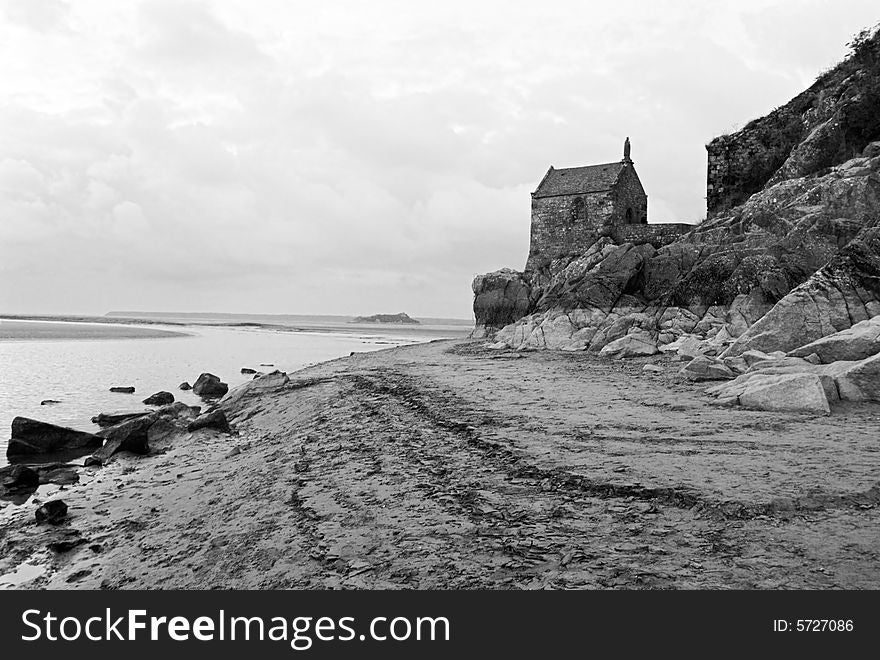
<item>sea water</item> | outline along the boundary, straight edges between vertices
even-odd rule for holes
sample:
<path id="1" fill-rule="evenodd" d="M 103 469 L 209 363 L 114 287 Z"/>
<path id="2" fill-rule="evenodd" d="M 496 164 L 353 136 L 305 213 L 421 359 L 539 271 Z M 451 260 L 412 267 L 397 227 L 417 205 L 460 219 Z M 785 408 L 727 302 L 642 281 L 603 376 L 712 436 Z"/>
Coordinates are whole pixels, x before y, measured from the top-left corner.
<path id="1" fill-rule="evenodd" d="M 108 324 L 90 324 L 3 320 L 0 335 L 0 464 L 6 464 L 6 449 L 14 416 L 24 416 L 85 431 L 97 432 L 98 427 L 89 420 L 98 413 L 124 409 L 143 409 L 142 399 L 161 390 L 172 392 L 176 400 L 197 406 L 203 402 L 191 392 L 177 389 L 184 380 L 192 384 L 202 372 L 214 373 L 232 388 L 254 377 L 240 372 L 243 366 L 267 373 L 275 369 L 289 372 L 325 360 L 349 355 L 352 351 L 364 352 L 440 338 L 465 336 L 467 329 L 460 326 L 370 327 L 341 325 L 335 328 L 294 331 L 249 327 L 169 326 L 153 325 L 136 327 L 177 331 L 187 335 L 156 338 L 106 338 Z M 108 391 L 112 386 L 135 386 L 135 394 L 121 394 Z M 131 325 L 118 327 L 121 334 L 130 334 Z M 40 405 L 44 400 L 57 400 L 56 404 Z M 52 323 L 50 330 L 35 323 Z"/>

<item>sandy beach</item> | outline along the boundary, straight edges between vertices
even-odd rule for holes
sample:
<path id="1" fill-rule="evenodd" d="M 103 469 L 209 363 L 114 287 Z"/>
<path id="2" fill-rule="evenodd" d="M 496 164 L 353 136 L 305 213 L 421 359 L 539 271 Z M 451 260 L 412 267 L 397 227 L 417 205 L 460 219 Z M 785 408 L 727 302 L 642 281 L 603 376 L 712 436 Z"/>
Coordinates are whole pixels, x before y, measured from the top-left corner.
<path id="1" fill-rule="evenodd" d="M 880 404 L 836 404 L 831 416 L 761 412 L 712 406 L 703 385 L 678 381 L 674 362 L 651 358 L 664 372 L 643 373 L 644 360 L 610 361 L 584 353 L 491 351 L 472 341 L 439 341 L 337 359 L 291 374 L 291 382 L 278 390 L 247 396 L 224 406 L 237 434 L 230 436 L 203 430 L 155 444 L 149 457 L 120 456 L 107 467 L 81 470 L 79 484 L 42 490 L 36 498 L 62 497 L 70 507 L 69 520 L 58 528 L 34 523 L 35 501 L 0 508 L 0 572 L 9 584 L 39 588 L 781 588 L 877 588 L 880 490 L 875 472 Z M 73 548 L 59 553 L 47 548 L 60 540 Z"/>

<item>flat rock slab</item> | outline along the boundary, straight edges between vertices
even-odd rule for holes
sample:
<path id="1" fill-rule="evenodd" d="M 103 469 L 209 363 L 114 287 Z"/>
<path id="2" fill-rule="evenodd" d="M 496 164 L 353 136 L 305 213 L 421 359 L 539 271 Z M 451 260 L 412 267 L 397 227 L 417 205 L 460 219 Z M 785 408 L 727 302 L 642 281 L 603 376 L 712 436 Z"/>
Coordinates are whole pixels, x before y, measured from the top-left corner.
<path id="1" fill-rule="evenodd" d="M 104 413 L 99 413 L 90 420 L 102 427 L 115 425 L 127 420 L 143 416 L 151 413 L 152 411 L 144 409 L 142 410 L 123 410 Z"/>
<path id="2" fill-rule="evenodd" d="M 72 450 L 79 450 L 102 445 L 102 439 L 93 434 L 24 417 L 14 417 L 12 424 L 12 435 L 7 448 L 7 456 L 14 456 L 57 453 Z"/>

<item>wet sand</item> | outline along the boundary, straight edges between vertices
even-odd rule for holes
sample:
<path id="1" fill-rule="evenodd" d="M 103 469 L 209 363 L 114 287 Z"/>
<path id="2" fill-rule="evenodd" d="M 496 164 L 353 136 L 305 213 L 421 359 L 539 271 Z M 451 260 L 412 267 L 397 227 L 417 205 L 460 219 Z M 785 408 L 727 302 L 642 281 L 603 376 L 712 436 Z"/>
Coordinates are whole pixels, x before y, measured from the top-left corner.
<path id="1" fill-rule="evenodd" d="M 33 523 L 34 502 L 0 512 L 0 575 L 26 562 L 42 572 L 20 586 L 58 588 L 822 588 L 880 588 L 880 491 L 877 473 L 880 405 L 841 404 L 827 417 L 714 407 L 703 393 L 706 384 L 681 383 L 674 375 L 679 365 L 661 357 L 614 362 L 582 353 L 512 353 L 486 350 L 474 342 L 442 341 L 347 357 L 298 371 L 284 389 L 243 399 L 227 411 L 239 434 L 231 437 L 208 431 L 176 438 L 152 457 L 125 457 L 100 470 L 83 471 L 81 483 L 55 493 L 70 505 L 70 522 L 55 529 Z M 78 546 L 60 555 L 45 548 L 57 538 L 74 539 Z M 647 361 L 666 366 L 662 374 L 641 371 Z"/>
<path id="2" fill-rule="evenodd" d="M 64 321 L 22 320 L 0 319 L 0 341 L 61 340 L 74 340 L 154 338 L 185 336 L 189 333 L 129 325 L 113 325 L 101 323 Z"/>

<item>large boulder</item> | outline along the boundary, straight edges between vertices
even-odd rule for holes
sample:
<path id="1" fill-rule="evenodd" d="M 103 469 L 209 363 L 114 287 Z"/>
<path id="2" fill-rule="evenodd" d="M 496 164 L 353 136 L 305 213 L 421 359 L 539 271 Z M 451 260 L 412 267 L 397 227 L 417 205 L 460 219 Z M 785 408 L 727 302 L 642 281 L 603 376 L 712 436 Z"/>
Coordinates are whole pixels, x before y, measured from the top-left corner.
<path id="1" fill-rule="evenodd" d="M 202 373 L 193 385 L 192 391 L 197 395 L 209 398 L 215 398 L 224 396 L 228 391 L 228 385 L 220 380 L 218 376 L 208 373 Z"/>
<path id="2" fill-rule="evenodd" d="M 834 379 L 839 396 L 842 400 L 857 401 L 871 401 L 880 402 L 880 353 L 865 359 L 854 362 L 836 362 L 826 366 L 825 373 L 831 375 Z"/>
<path id="3" fill-rule="evenodd" d="M 827 392 L 833 390 L 834 385 L 829 378 L 813 373 L 794 373 L 772 374 L 749 373 L 743 375 L 728 383 L 711 388 L 706 392 L 725 402 L 737 403 L 743 407 L 760 410 L 786 412 L 807 412 L 819 414 L 830 414 L 830 406 Z"/>
<path id="4" fill-rule="evenodd" d="M 7 447 L 7 456 L 18 456 L 84 450 L 101 445 L 102 439 L 96 435 L 24 417 L 14 417 L 12 424 L 12 435 Z"/>
<path id="5" fill-rule="evenodd" d="M 680 376 L 689 380 L 696 381 L 727 380 L 735 378 L 736 374 L 723 362 L 716 358 L 700 355 L 689 361 L 679 372 Z"/>
<path id="6" fill-rule="evenodd" d="M 523 278 L 523 274 L 508 268 L 478 276 L 473 280 L 472 287 L 474 294 L 473 308 L 475 317 L 474 337 L 481 337 L 510 323 L 528 314 L 530 294 L 530 287 Z"/>
<path id="7" fill-rule="evenodd" d="M 656 342 L 651 336 L 646 333 L 640 332 L 626 335 L 607 344 L 600 350 L 599 355 L 603 357 L 618 358 L 627 358 L 648 356 L 653 355 L 658 353 Z"/>
<path id="8" fill-rule="evenodd" d="M 806 344 L 789 352 L 788 356 L 805 357 L 815 353 L 822 363 L 826 364 L 838 361 L 858 361 L 880 353 L 880 314 L 855 324 L 849 328 Z"/>

